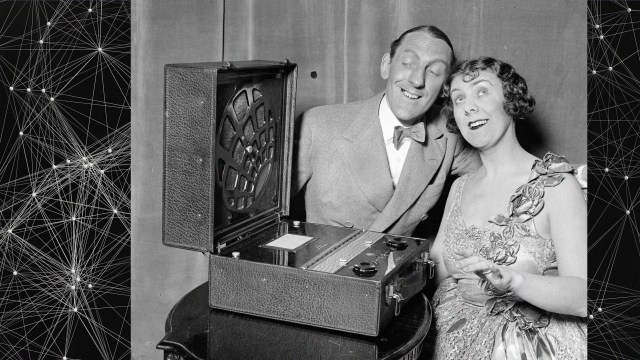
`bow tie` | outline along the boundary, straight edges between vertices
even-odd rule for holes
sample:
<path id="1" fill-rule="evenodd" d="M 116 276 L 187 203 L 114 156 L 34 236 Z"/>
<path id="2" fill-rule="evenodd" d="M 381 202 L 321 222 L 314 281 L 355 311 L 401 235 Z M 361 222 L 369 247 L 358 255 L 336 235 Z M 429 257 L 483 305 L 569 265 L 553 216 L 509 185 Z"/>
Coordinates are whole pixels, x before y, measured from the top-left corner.
<path id="1" fill-rule="evenodd" d="M 424 123 L 420 122 L 410 127 L 406 128 L 402 126 L 395 126 L 394 129 L 393 143 L 396 150 L 400 147 L 404 138 L 408 137 L 413 139 L 418 142 L 423 143 L 425 139 L 426 132 L 425 131 Z"/>

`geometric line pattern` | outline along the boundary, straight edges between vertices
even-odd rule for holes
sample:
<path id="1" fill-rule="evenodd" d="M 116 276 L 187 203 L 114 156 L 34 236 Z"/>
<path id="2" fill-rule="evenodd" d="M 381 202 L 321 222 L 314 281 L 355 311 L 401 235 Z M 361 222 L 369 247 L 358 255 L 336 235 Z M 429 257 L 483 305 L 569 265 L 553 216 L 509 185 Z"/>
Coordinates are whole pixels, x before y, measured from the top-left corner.
<path id="1" fill-rule="evenodd" d="M 9 359 L 127 359 L 130 355 L 130 160 L 131 156 L 130 115 L 130 1 L 61 1 L 0 1 L 0 176 L 0 354 Z"/>
<path id="2" fill-rule="evenodd" d="M 589 200 L 589 250 L 588 254 L 589 274 L 589 359 L 640 359 L 640 284 L 638 280 L 640 257 L 639 201 L 640 195 L 640 98 L 640 3 L 629 1 L 588 1 L 588 128 Z"/>

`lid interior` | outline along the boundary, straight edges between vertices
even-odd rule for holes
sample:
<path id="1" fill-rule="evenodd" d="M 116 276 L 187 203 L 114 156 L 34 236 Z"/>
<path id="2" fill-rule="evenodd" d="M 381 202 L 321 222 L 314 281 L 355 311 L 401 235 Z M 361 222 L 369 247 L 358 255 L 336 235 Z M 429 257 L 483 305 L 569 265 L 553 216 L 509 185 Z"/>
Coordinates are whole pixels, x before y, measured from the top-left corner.
<path id="1" fill-rule="evenodd" d="M 267 73 L 234 73 L 220 72 L 216 92 L 216 137 L 213 156 L 215 169 L 215 181 L 214 228 L 216 234 L 243 223 L 254 217 L 278 212 L 282 207 L 282 164 L 286 159 L 283 149 L 285 133 L 284 119 L 285 115 L 284 93 L 286 81 L 281 71 L 272 71 Z"/>

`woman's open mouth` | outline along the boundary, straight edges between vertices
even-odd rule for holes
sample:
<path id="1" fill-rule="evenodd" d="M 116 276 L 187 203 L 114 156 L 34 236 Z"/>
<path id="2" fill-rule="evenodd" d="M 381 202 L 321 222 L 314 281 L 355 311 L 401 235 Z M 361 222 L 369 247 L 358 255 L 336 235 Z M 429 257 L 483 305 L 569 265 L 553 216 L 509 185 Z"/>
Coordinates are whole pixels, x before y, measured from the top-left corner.
<path id="1" fill-rule="evenodd" d="M 481 120 L 476 120 L 469 123 L 468 125 L 471 130 L 475 130 L 485 125 L 488 121 L 487 119 L 479 119 Z"/>

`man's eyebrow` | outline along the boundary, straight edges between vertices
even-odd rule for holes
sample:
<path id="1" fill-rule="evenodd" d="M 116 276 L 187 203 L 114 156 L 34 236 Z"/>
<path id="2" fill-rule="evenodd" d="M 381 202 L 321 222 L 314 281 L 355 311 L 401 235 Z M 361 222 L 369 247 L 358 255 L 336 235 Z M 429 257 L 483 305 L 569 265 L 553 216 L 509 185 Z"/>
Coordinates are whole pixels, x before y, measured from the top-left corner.
<path id="1" fill-rule="evenodd" d="M 406 53 L 410 53 L 417 57 L 419 57 L 417 53 L 417 52 L 412 49 L 405 49 L 404 52 Z"/>
<path id="2" fill-rule="evenodd" d="M 432 60 L 428 63 L 428 67 L 429 66 L 435 63 L 440 62 L 444 64 L 444 65 L 448 67 L 449 66 L 448 62 L 444 59 L 437 58 Z M 410 48 L 403 51 L 406 53 L 410 53 L 414 55 L 414 56 L 418 58 L 420 57 L 417 52 Z"/>

